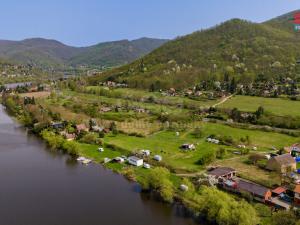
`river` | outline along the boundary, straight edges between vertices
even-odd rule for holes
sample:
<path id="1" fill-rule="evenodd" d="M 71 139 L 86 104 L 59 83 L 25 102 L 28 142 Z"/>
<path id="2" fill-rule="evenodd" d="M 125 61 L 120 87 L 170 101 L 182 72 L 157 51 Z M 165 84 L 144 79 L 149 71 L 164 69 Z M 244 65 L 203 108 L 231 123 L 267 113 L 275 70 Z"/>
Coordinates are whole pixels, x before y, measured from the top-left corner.
<path id="1" fill-rule="evenodd" d="M 43 142 L 36 137 L 28 134 L 25 129 L 12 120 L 0 105 L 0 225 L 191 225 L 195 224 L 192 219 L 183 217 L 179 207 L 173 207 L 154 201 L 145 194 L 141 194 L 138 185 L 128 181 L 120 175 L 114 173 L 104 168 L 100 165 L 93 164 L 85 166 L 71 160 L 68 156 L 53 152 L 46 147 Z"/>

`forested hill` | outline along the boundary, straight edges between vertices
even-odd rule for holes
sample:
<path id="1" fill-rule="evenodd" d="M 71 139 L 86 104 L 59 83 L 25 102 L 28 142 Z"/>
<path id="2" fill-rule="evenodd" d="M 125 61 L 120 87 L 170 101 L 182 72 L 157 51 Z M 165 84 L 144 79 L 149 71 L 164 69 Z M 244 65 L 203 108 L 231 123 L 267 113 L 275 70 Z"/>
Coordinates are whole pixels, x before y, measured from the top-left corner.
<path id="1" fill-rule="evenodd" d="M 89 47 L 85 48 L 83 52 L 69 59 L 69 63 L 74 66 L 82 64 L 87 65 L 109 66 L 113 66 L 120 65 L 132 62 L 138 58 L 147 54 L 153 50 L 159 47 L 168 40 L 162 39 L 141 38 L 133 41 L 125 40 L 102 43 Z"/>
<path id="2" fill-rule="evenodd" d="M 249 83 L 258 77 L 265 79 L 273 78 L 278 80 L 280 76 L 286 76 L 295 77 L 297 68 L 296 63 L 297 59 L 300 59 L 300 34 L 293 31 L 292 23 L 289 19 L 293 14 L 291 13 L 260 24 L 238 19 L 233 19 L 209 29 L 192 33 L 192 34 L 181 37 L 167 43 L 146 56 L 128 65 L 113 70 L 99 76 L 91 79 L 91 83 L 95 83 L 100 79 L 108 79 L 127 82 L 131 87 L 146 88 L 153 87 L 156 89 L 173 87 L 178 88 L 190 87 L 202 80 L 222 80 L 225 74 L 235 77 L 237 81 Z"/>
<path id="3" fill-rule="evenodd" d="M 0 59 L 9 61 L 13 63 L 28 64 L 41 67 L 49 67 L 78 66 L 82 65 L 93 66 L 116 66 L 130 62 L 150 52 L 154 49 L 160 46 L 168 40 L 161 39 L 143 38 L 131 41 L 126 40 L 102 43 L 93 46 L 85 47 L 76 47 L 68 46 L 58 41 L 40 38 L 34 38 L 32 39 L 26 39 L 22 41 L 14 41 L 0 40 Z"/>

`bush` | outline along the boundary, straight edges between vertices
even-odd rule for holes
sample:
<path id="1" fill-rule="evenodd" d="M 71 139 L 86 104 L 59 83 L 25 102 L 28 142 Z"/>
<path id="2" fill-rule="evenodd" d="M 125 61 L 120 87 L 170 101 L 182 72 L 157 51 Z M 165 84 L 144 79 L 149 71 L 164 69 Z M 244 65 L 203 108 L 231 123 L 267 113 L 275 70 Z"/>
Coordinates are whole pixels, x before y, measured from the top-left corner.
<path id="1" fill-rule="evenodd" d="M 80 140 L 80 142 L 86 143 L 89 144 L 99 144 L 99 140 L 97 136 L 99 135 L 92 133 L 87 133 L 87 134 L 83 136 Z"/>
<path id="2" fill-rule="evenodd" d="M 168 202 L 172 202 L 173 200 L 174 194 L 173 185 L 171 181 L 170 180 L 170 173 L 168 169 L 161 167 L 156 167 L 149 172 L 148 176 L 144 178 L 141 182 L 142 187 L 145 191 L 150 189 L 155 191 L 160 194 L 160 195 L 164 201 Z"/>
<path id="3" fill-rule="evenodd" d="M 254 154 L 250 154 L 248 158 L 251 163 L 255 165 L 255 163 L 256 165 L 258 161 L 261 160 L 265 159 L 265 156 L 261 154 L 253 153 Z"/>
<path id="4" fill-rule="evenodd" d="M 199 164 L 202 165 L 206 165 L 212 162 L 216 159 L 216 153 L 213 151 L 209 152 L 208 152 L 203 155 L 198 161 Z"/>
<path id="5" fill-rule="evenodd" d="M 226 156 L 227 152 L 228 151 L 224 148 L 219 148 L 216 152 L 216 158 L 221 159 L 222 159 Z"/>
<path id="6" fill-rule="evenodd" d="M 44 139 L 51 149 L 61 149 L 64 142 L 65 142 L 64 138 L 55 134 L 54 132 L 46 130 L 43 130 L 41 133 L 41 137 Z"/>
<path id="7" fill-rule="evenodd" d="M 63 150 L 69 154 L 73 156 L 77 156 L 78 154 L 79 149 L 78 145 L 74 142 L 64 141 L 64 143 L 62 145 L 62 150 Z"/>
<path id="8" fill-rule="evenodd" d="M 297 219 L 294 213 L 290 211 L 279 211 L 275 213 L 274 213 L 271 220 L 271 224 L 274 225 L 296 225 L 297 221 Z"/>
<path id="9" fill-rule="evenodd" d="M 233 225 L 238 225 L 240 224 L 245 225 L 249 225 L 258 224 L 259 220 L 256 214 L 255 210 L 250 204 L 243 200 L 241 201 L 237 201 L 232 197 L 226 193 L 222 192 L 217 189 L 209 187 L 204 187 L 200 189 L 200 196 L 195 199 L 197 203 L 199 213 L 205 216 L 206 219 L 213 224 L 219 224 L 224 225 L 228 224 Z"/>

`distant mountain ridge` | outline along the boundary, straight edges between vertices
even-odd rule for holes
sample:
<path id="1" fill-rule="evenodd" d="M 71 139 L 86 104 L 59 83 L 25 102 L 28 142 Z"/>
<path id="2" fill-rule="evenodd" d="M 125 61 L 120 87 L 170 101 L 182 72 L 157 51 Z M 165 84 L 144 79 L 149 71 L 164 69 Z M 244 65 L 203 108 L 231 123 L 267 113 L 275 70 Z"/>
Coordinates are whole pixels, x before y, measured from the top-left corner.
<path id="1" fill-rule="evenodd" d="M 39 38 L 32 38 L 19 41 L 0 40 L 0 58 L 16 63 L 29 64 L 36 66 L 48 67 L 88 65 L 89 66 L 116 66 L 131 62 L 165 43 L 168 40 L 162 39 L 142 38 L 130 41 L 125 40 L 101 43 L 87 47 L 74 47 L 66 45 L 58 41 L 54 40 Z"/>
<path id="2" fill-rule="evenodd" d="M 223 23 L 208 29 L 195 32 L 168 42 L 144 57 L 129 64 L 106 72 L 97 77 L 90 78 L 90 83 L 95 83 L 102 79 L 115 80 L 121 82 L 126 82 L 131 87 L 156 90 L 174 87 L 180 89 L 190 87 L 202 81 L 210 82 L 211 83 L 234 77 L 237 82 L 246 84 L 252 82 L 256 79 L 277 80 L 281 77 L 290 77 L 300 80 L 300 68 L 296 65 L 300 60 L 300 32 L 295 32 L 293 28 L 293 23 L 290 19 L 297 10 L 262 23 L 255 23 L 239 19 L 232 19 Z"/>

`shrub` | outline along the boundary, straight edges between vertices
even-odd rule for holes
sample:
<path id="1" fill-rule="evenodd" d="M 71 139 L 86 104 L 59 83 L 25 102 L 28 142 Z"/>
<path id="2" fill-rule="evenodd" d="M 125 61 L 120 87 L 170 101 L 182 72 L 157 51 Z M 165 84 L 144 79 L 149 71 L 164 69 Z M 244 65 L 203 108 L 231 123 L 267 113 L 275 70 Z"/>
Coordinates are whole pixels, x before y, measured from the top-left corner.
<path id="1" fill-rule="evenodd" d="M 203 155 L 198 161 L 198 162 L 200 165 L 204 165 L 208 164 L 212 162 L 216 159 L 216 153 L 213 151 L 209 152 L 208 152 Z"/>
<path id="2" fill-rule="evenodd" d="M 89 144 L 98 144 L 98 140 L 99 142 L 97 135 L 98 134 L 91 133 L 87 133 L 87 134 L 83 136 L 80 140 L 80 142 L 86 143 Z"/>
<path id="3" fill-rule="evenodd" d="M 255 165 L 259 160 L 261 160 L 265 159 L 265 156 L 261 154 L 253 153 L 254 154 L 250 154 L 248 158 L 251 163 Z"/>
<path id="4" fill-rule="evenodd" d="M 296 225 L 297 221 L 297 219 L 294 213 L 290 211 L 279 211 L 275 213 L 274 213 L 271 220 L 271 224 L 274 225 Z"/>
<path id="5" fill-rule="evenodd" d="M 258 224 L 259 220 L 256 214 L 255 210 L 250 204 L 243 200 L 241 201 L 237 201 L 232 197 L 226 193 L 222 192 L 217 189 L 209 187 L 204 187 L 200 189 L 200 196 L 196 200 L 198 207 L 199 213 L 205 216 L 207 220 L 213 224 L 219 224 L 223 225 L 227 224 L 236 225 L 242 224 L 245 225 L 249 225 Z"/>
<path id="6" fill-rule="evenodd" d="M 69 154 L 73 156 L 77 156 L 78 154 L 79 149 L 78 145 L 74 142 L 64 141 L 64 143 L 62 145 L 62 150 L 63 150 Z"/>
<path id="7" fill-rule="evenodd" d="M 221 159 L 222 159 L 226 156 L 227 152 L 228 151 L 224 148 L 219 148 L 216 152 L 216 158 Z"/>
<path id="8" fill-rule="evenodd" d="M 156 167 L 149 172 L 148 176 L 143 179 L 141 183 L 143 189 L 145 190 L 150 189 L 155 191 L 160 194 L 160 195 L 164 201 L 168 202 L 172 202 L 173 200 L 174 194 L 173 185 L 171 181 L 170 180 L 170 173 L 168 169 L 161 167 Z"/>

